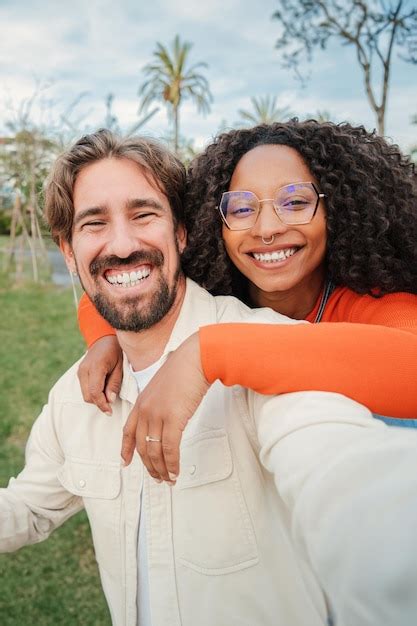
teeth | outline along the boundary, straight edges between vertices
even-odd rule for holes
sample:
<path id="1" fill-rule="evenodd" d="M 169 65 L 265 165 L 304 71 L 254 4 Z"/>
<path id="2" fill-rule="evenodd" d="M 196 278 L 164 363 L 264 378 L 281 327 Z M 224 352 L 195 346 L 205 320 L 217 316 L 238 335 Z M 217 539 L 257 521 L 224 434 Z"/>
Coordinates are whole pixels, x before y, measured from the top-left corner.
<path id="1" fill-rule="evenodd" d="M 272 262 L 283 261 L 293 255 L 297 250 L 297 248 L 290 248 L 283 250 L 276 251 L 269 253 L 252 253 L 255 259 L 261 262 Z"/>
<path id="2" fill-rule="evenodd" d="M 137 271 L 123 272 L 123 274 L 111 274 L 106 276 L 106 280 L 111 284 L 115 284 L 124 288 L 136 286 L 139 282 L 149 276 L 151 272 L 149 268 L 145 268 Z"/>

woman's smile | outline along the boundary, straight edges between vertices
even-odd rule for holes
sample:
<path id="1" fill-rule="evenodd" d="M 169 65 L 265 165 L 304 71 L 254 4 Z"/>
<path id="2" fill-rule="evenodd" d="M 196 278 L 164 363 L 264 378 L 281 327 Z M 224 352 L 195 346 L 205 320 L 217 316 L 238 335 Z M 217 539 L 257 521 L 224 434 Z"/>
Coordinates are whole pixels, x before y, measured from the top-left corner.
<path id="1" fill-rule="evenodd" d="M 306 300 L 310 300 L 313 306 L 324 282 L 324 262 L 326 246 L 326 221 L 323 200 L 320 200 L 316 213 L 308 224 L 285 224 L 277 214 L 272 201 L 264 202 L 255 223 L 249 230 L 231 230 L 224 224 L 223 229 L 223 237 L 228 255 L 239 270 L 252 283 L 251 294 L 254 304 L 262 305 L 262 292 L 271 294 L 276 292 L 278 298 L 299 294 L 305 307 Z M 248 190 L 260 198 L 274 198 L 277 189 L 292 183 L 310 181 L 319 189 L 318 183 L 297 151 L 287 146 L 279 145 L 261 145 L 247 152 L 239 161 L 232 175 L 229 191 Z"/>

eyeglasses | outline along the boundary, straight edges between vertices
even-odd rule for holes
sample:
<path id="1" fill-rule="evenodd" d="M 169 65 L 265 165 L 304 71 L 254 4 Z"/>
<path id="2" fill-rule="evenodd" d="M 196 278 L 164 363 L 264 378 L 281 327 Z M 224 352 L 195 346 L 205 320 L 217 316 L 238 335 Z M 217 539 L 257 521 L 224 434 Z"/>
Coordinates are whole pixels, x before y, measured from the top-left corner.
<path id="1" fill-rule="evenodd" d="M 275 211 L 281 222 L 288 225 L 301 224 L 306 224 L 312 221 L 316 213 L 320 199 L 325 197 L 324 193 L 319 193 L 315 186 L 312 182 L 300 182 L 287 185 L 278 189 L 273 198 L 258 199 L 254 193 L 249 191 L 231 191 L 223 193 L 218 209 L 223 220 L 230 230 L 246 230 L 252 228 L 258 219 L 262 203 L 268 201 L 272 202 Z"/>

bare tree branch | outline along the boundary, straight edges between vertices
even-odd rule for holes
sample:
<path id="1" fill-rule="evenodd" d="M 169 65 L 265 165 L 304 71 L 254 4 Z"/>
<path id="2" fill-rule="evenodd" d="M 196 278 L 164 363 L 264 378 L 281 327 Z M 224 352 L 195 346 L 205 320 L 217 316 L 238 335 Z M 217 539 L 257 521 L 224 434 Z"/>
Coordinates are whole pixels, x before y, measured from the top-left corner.
<path id="1" fill-rule="evenodd" d="M 272 16 L 280 23 L 281 31 L 276 43 L 276 48 L 283 53 L 282 60 L 283 66 L 293 70 L 296 76 L 306 80 L 300 69 L 306 60 L 311 63 L 315 50 L 325 50 L 331 40 L 339 41 L 343 45 L 351 46 L 355 52 L 357 61 L 362 73 L 366 93 L 369 103 L 377 118 L 379 133 L 384 134 L 386 109 L 392 60 L 394 48 L 398 50 L 400 58 L 408 62 L 417 63 L 417 9 L 413 0 L 351 0 L 351 2 L 341 2 L 337 0 L 278 0 L 279 9 Z"/>

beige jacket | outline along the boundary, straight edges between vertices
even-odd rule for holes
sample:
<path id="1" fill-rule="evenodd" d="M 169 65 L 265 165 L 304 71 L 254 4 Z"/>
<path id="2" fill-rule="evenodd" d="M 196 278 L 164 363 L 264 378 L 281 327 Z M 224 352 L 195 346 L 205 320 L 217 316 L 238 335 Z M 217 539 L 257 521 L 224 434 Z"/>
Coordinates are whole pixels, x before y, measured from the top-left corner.
<path id="1" fill-rule="evenodd" d="M 239 387 L 229 388 L 214 384 L 184 433 L 181 451 L 181 474 L 174 489 L 149 479 L 137 457 L 129 467 L 123 468 L 120 461 L 121 430 L 137 394 L 136 383 L 125 368 L 124 382 L 112 417 L 105 416 L 94 406 L 83 402 L 77 378 L 77 363 L 56 384 L 30 435 L 24 471 L 0 492 L 0 549 L 7 552 L 44 539 L 58 526 L 84 506 L 89 518 L 104 591 L 115 626 L 136 626 L 137 538 L 141 489 L 147 532 L 152 626 L 325 626 L 329 602 L 338 618 L 338 626 L 362 624 L 354 610 L 361 614 L 360 593 L 369 604 L 369 576 L 374 582 L 375 612 L 386 608 L 386 580 L 381 581 L 370 535 L 389 502 L 380 495 L 381 480 L 387 480 L 387 468 L 403 463 L 404 476 L 417 473 L 415 433 L 396 433 L 371 417 L 367 409 L 340 395 L 310 392 L 264 397 Z M 289 322 L 267 310 L 251 311 L 234 298 L 213 297 L 188 280 L 185 302 L 165 352 L 169 352 L 201 325 L 217 322 L 242 321 Z M 396 615 L 387 623 L 378 614 L 376 624 L 401 624 Z M 278 352 L 277 359 L 290 357 Z M 398 496 L 398 484 L 391 491 Z"/>

